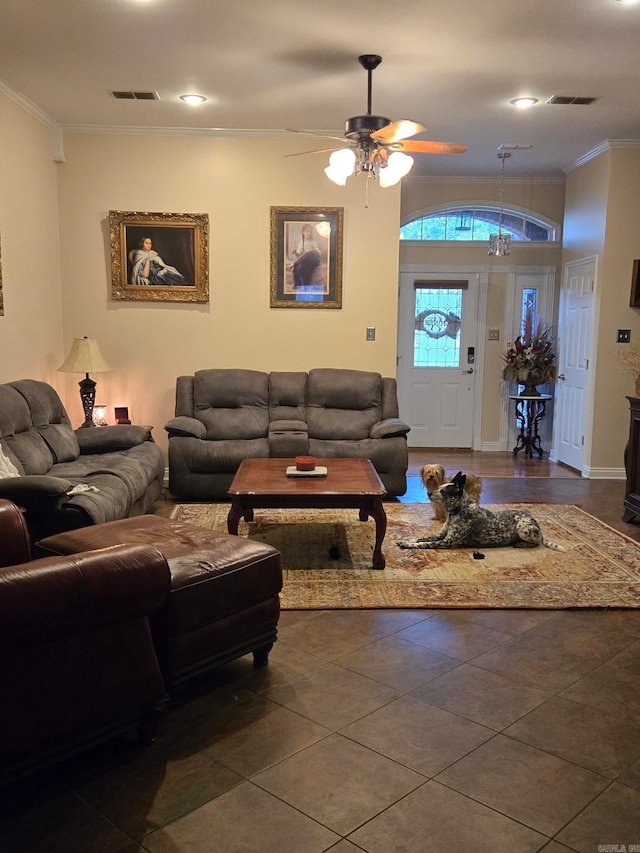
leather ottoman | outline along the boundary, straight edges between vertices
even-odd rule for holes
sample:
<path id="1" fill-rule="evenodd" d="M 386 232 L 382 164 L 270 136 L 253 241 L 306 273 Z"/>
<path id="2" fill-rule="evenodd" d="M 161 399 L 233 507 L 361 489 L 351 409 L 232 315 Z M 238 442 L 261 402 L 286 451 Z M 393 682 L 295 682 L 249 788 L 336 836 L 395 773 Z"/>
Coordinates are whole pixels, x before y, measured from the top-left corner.
<path id="1" fill-rule="evenodd" d="M 255 666 L 265 665 L 276 637 L 280 610 L 279 593 L 282 588 L 282 571 L 279 551 L 269 545 L 153 515 L 143 515 L 57 534 L 39 541 L 35 547 L 37 555 L 65 555 L 121 544 L 152 544 L 162 552 L 170 568 L 171 588 L 167 601 L 152 623 L 154 642 L 165 680 L 170 689 L 177 688 L 190 678 L 252 651 Z"/>

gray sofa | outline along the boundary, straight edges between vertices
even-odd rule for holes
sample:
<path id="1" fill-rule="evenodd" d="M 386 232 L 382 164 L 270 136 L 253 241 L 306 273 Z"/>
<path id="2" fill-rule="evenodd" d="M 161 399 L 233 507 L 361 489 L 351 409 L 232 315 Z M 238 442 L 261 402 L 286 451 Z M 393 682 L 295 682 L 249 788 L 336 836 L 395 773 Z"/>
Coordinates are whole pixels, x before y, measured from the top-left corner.
<path id="1" fill-rule="evenodd" d="M 49 384 L 35 380 L 25 379 L 0 385 L 0 460 L 4 476 L 0 476 L 0 498 L 9 499 L 23 508 L 32 540 L 70 529 L 116 520 L 149 512 L 162 491 L 164 475 L 164 458 L 161 450 L 150 438 L 149 430 L 143 426 L 124 425 L 79 429 L 74 431 L 58 394 Z M 10 469 L 15 469 L 11 477 L 5 473 Z"/>
<path id="2" fill-rule="evenodd" d="M 346 457 L 371 459 L 390 497 L 405 494 L 408 462 L 407 435 L 409 427 L 399 419 L 396 381 L 374 372 L 344 369 L 322 368 L 304 372 L 264 372 L 242 369 L 208 369 L 177 378 L 175 417 L 165 424 L 169 437 L 169 490 L 175 497 L 200 500 L 224 500 L 238 466 L 244 458 L 314 456 L 319 458 Z"/>

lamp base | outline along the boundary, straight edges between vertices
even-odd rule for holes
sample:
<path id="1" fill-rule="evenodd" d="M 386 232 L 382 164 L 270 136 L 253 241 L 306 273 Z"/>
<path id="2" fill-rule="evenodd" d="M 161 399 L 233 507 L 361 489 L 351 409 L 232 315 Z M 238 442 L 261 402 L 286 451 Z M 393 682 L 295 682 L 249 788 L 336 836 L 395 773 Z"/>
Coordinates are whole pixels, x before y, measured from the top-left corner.
<path id="1" fill-rule="evenodd" d="M 79 383 L 81 400 L 85 418 L 84 422 L 80 428 L 96 427 L 96 425 L 93 420 L 93 409 L 95 402 L 95 396 L 96 382 L 90 379 L 88 372 L 84 378 Z"/>

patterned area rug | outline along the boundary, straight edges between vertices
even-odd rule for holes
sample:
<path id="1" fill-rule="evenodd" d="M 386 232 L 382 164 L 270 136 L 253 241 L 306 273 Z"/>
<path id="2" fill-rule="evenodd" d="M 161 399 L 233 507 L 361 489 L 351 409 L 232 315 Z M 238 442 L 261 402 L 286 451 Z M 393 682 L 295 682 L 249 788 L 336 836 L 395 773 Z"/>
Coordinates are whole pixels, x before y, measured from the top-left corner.
<path id="1" fill-rule="evenodd" d="M 285 581 L 281 599 L 283 609 L 397 608 L 537 608 L 640 607 L 640 549 L 635 542 L 573 505 L 545 504 L 509 504 L 528 509 L 537 518 L 547 538 L 565 547 L 564 553 L 541 547 L 530 549 L 509 548 L 483 549 L 484 559 L 474 559 L 472 549 L 432 551 L 408 551 L 397 548 L 396 540 L 436 532 L 440 525 L 433 520 L 431 506 L 421 503 L 385 503 L 388 525 L 383 547 L 387 567 L 379 572 L 370 568 L 374 539 L 374 522 L 359 522 L 357 510 L 256 510 L 253 523 L 240 522 L 239 534 L 274 545 L 282 554 Z M 181 521 L 225 532 L 229 504 L 180 504 L 171 515 Z M 494 510 L 506 507 L 487 505 Z"/>

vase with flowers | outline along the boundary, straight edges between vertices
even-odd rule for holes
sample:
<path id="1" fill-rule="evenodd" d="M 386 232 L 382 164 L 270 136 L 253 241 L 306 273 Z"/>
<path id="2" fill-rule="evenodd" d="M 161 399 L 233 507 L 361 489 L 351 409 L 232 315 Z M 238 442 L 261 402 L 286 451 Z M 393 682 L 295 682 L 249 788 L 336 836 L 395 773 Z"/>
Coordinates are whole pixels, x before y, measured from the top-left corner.
<path id="1" fill-rule="evenodd" d="M 635 395 L 640 398 L 640 349 L 633 346 L 625 345 L 617 351 L 616 356 L 618 366 L 634 375 L 634 381 Z"/>
<path id="2" fill-rule="evenodd" d="M 503 365 L 502 378 L 507 381 L 517 382 L 525 387 L 521 393 L 524 396 L 541 396 L 536 386 L 553 381 L 555 377 L 555 354 L 552 346 L 551 329 L 544 327 L 543 321 L 539 320 L 534 329 L 532 312 L 527 310 L 522 332 L 503 354 Z"/>

